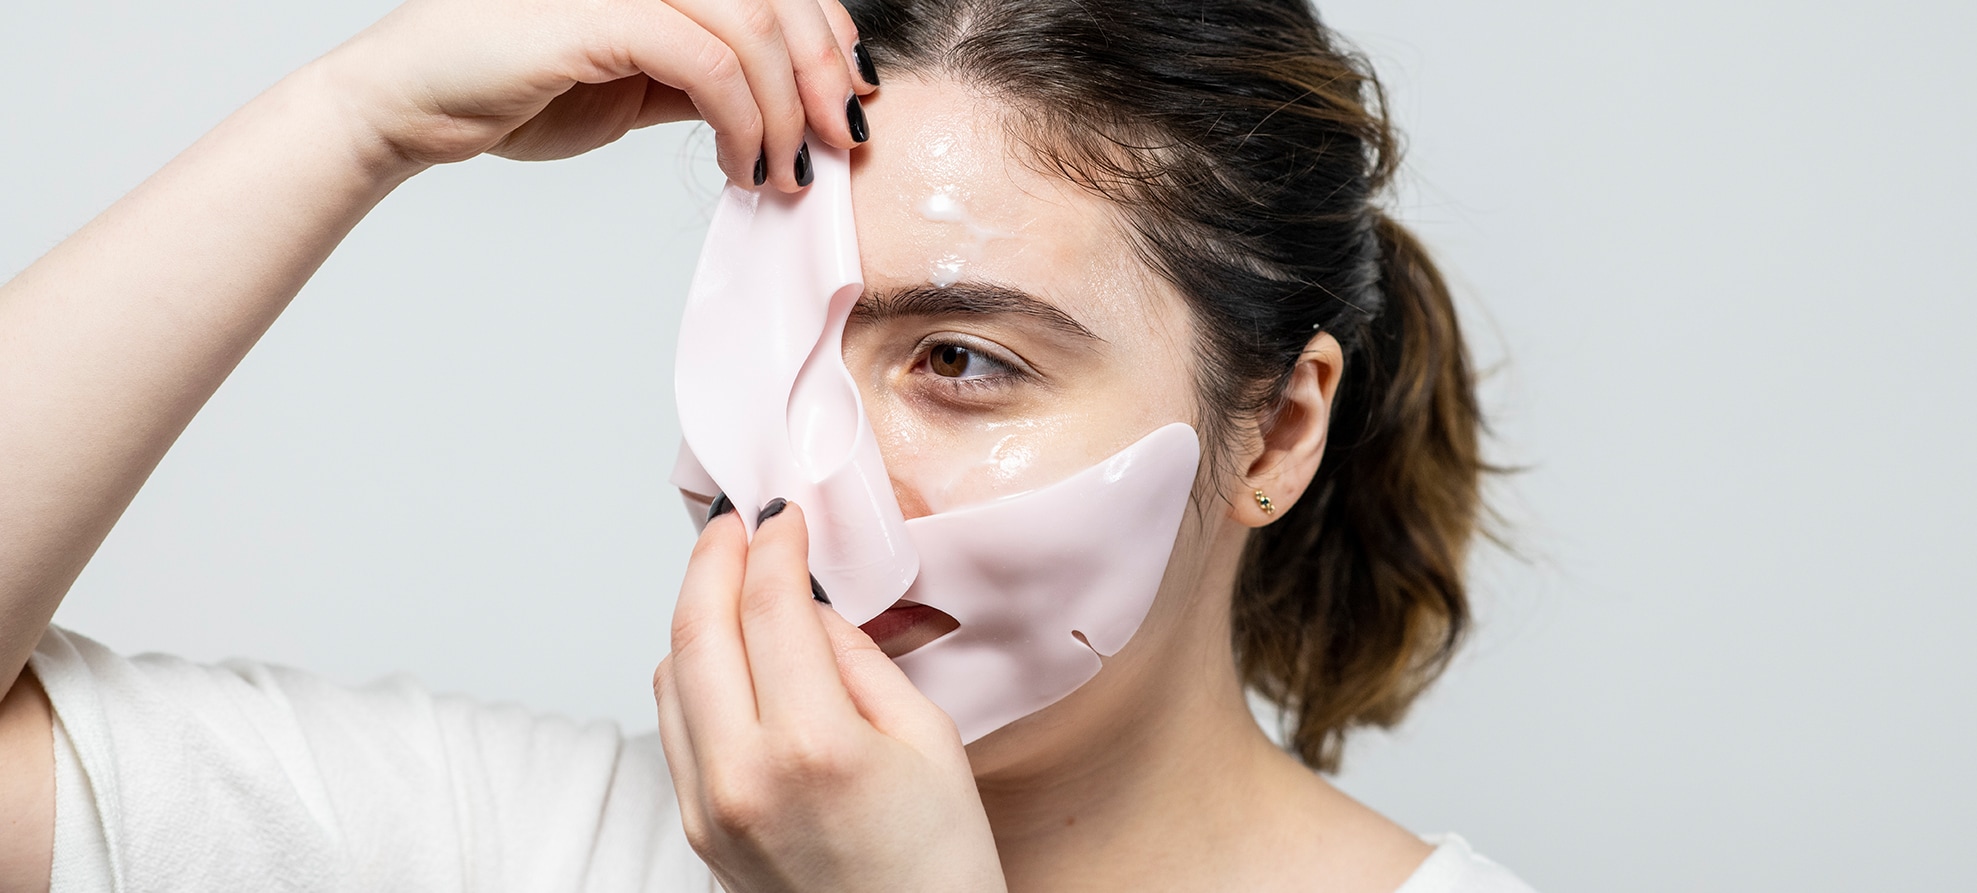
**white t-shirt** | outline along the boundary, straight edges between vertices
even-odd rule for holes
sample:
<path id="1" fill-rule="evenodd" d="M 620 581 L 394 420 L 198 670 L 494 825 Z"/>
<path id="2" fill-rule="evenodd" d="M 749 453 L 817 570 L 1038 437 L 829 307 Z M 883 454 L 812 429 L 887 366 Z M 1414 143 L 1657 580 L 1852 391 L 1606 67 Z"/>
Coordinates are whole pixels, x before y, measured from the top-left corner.
<path id="1" fill-rule="evenodd" d="M 80 635 L 51 627 L 30 661 L 55 710 L 56 802 L 52 891 L 634 891 L 719 891 L 708 870 L 685 842 L 657 734 L 627 737 L 608 721 L 585 724 L 428 692 L 401 678 L 349 689 L 294 670 L 236 661 L 210 667 L 156 654 L 125 658 Z M 1449 835 L 1397 893 L 1529 893 L 1529 888 Z"/>

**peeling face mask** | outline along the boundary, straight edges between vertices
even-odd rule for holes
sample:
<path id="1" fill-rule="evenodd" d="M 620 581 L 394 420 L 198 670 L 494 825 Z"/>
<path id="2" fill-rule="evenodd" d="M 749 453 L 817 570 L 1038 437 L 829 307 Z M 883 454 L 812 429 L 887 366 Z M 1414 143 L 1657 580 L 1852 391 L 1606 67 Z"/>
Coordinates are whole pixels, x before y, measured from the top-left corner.
<path id="1" fill-rule="evenodd" d="M 944 612 L 959 626 L 894 660 L 922 692 L 953 718 L 967 743 L 1058 701 L 1089 680 L 1136 632 L 1156 597 L 1200 462 L 1196 432 L 1183 423 L 1160 426 L 1106 459 L 1065 474 L 1035 455 L 1047 437 L 1006 427 L 943 442 L 889 473 L 858 389 L 842 358 L 845 325 L 864 288 L 852 212 L 848 153 L 811 142 L 815 182 L 798 196 L 726 187 L 715 213 L 683 314 L 676 366 L 676 396 L 685 443 L 673 476 L 700 524 L 706 497 L 725 492 L 752 536 L 756 508 L 779 496 L 802 505 L 809 525 L 811 571 L 845 619 L 859 625 L 917 604 Z M 1008 235 L 980 225 L 953 196 L 937 193 L 919 204 L 921 216 L 963 228 L 950 279 L 938 260 L 929 276 L 935 286 L 952 285 L 985 242 Z M 906 520 L 895 496 L 895 477 L 924 494 L 930 514 Z M 988 491 L 959 483 L 989 480 Z"/>

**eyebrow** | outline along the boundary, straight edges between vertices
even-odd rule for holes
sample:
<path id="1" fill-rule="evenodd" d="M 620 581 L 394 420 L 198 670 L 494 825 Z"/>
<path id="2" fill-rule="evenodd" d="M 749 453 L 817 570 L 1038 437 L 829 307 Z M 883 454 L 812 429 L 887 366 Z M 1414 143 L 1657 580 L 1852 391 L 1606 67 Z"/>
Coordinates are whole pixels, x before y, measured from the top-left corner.
<path id="1" fill-rule="evenodd" d="M 1025 291 L 989 283 L 965 281 L 946 286 L 921 285 L 867 293 L 852 309 L 851 320 L 863 323 L 878 323 L 901 317 L 1020 315 L 1034 319 L 1055 330 L 1076 337 L 1100 342 L 1104 340 L 1078 321 L 1053 305 Z"/>

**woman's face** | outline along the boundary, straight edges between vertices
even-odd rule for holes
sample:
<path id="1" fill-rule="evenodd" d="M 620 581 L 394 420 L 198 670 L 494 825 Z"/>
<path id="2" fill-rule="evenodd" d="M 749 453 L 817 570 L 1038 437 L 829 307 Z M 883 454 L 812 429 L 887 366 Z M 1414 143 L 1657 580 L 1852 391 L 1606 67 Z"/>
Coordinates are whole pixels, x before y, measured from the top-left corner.
<path id="1" fill-rule="evenodd" d="M 1197 423 L 1192 326 L 1183 300 L 1139 259 L 1110 203 L 1060 178 L 1032 170 L 1005 132 L 998 102 L 956 85 L 889 77 L 881 93 L 867 100 L 874 141 L 854 152 L 852 189 L 866 290 L 846 327 L 845 362 L 859 386 L 900 505 L 909 519 L 1036 488 L 1092 466 L 1169 422 Z M 1188 512 L 1155 608 L 1132 642 L 1083 691 L 970 747 L 978 768 L 1032 764 L 1054 737 L 1033 732 L 1071 711 L 1103 726 L 1094 716 L 1131 714 L 1130 702 L 1157 686 L 1159 654 L 1193 650 L 1174 638 L 1226 637 L 1226 621 L 1183 622 L 1200 609 L 1201 569 L 1210 553 L 1227 551 L 1226 520 Z M 1225 600 L 1200 616 L 1227 615 Z"/>
<path id="2" fill-rule="evenodd" d="M 1194 420 L 1191 326 L 1179 297 L 1152 276 L 1129 246 L 1109 205 L 1070 183 L 1027 169 L 1005 138 L 997 104 L 953 85 L 891 80 L 869 113 L 877 139 L 854 153 L 853 195 L 866 289 L 846 328 L 845 362 L 859 384 L 899 500 L 909 519 L 1035 488 L 1092 466 L 1167 422 Z"/>

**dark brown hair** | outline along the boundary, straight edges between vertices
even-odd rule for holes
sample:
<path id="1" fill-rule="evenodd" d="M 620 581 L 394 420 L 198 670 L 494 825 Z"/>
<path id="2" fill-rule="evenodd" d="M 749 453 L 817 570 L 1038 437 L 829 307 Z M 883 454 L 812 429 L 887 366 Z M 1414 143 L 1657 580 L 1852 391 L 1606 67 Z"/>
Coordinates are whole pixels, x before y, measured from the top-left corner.
<path id="1" fill-rule="evenodd" d="M 1347 351 L 1346 369 L 1332 412 L 1327 457 L 1306 495 L 1248 541 L 1232 608 L 1235 645 L 1244 681 L 1286 708 L 1294 749 L 1312 767 L 1336 770 L 1345 734 L 1357 725 L 1392 725 L 1445 666 L 1469 621 L 1463 571 L 1466 547 L 1478 528 L 1481 420 L 1471 370 L 1447 286 L 1421 245 L 1378 206 L 1399 159 L 1380 86 L 1363 58 L 1347 49 L 1302 0 L 848 0 L 847 6 L 881 72 L 915 73 L 967 83 L 1006 102 L 1014 130 L 1048 167 L 1120 204 L 1142 257 L 1187 299 L 1196 320 L 1202 427 L 1211 445 L 1228 445 L 1236 433 L 1269 424 L 1298 357 L 1318 330 L 1330 332 Z M 1227 460 L 1211 448 L 1211 471 Z"/>

